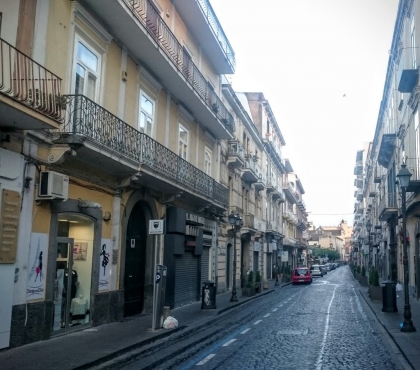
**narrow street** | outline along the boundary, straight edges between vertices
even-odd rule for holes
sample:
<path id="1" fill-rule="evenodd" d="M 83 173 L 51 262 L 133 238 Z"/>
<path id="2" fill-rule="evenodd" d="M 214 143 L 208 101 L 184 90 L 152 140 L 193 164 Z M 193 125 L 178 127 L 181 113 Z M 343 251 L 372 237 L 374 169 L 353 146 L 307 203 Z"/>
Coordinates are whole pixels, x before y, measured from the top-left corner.
<path id="1" fill-rule="evenodd" d="M 278 290 L 274 293 L 239 307 L 225 316 L 216 324 L 197 332 L 187 338 L 169 338 L 153 348 L 142 350 L 134 361 L 126 364 L 115 362 L 113 367 L 127 370 L 142 369 L 189 369 L 198 366 L 202 369 L 374 369 L 400 369 L 393 358 L 379 327 L 374 321 L 369 309 L 358 292 L 358 285 L 353 280 L 348 266 L 343 266 L 320 278 L 315 278 L 312 285 L 296 286 L 290 285 Z"/>

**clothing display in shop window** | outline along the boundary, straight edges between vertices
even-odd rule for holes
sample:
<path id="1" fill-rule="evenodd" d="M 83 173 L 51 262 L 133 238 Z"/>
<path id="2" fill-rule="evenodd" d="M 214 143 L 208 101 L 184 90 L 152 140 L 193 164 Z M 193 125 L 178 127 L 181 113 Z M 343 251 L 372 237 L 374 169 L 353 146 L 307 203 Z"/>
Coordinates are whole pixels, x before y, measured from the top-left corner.
<path id="1" fill-rule="evenodd" d="M 62 296 L 61 305 L 61 327 L 64 328 L 65 326 L 66 321 L 67 301 L 67 294 L 68 284 L 69 272 L 67 269 L 64 273 L 63 284 Z M 76 271 L 72 269 L 71 274 L 70 299 L 76 298 L 75 297 L 77 292 L 78 280 L 78 275 Z"/>
<path id="2" fill-rule="evenodd" d="M 81 320 L 85 319 L 86 315 L 89 314 L 88 305 L 88 299 L 84 298 L 82 290 L 79 284 L 77 295 L 75 299 L 74 297 L 71 302 L 71 311 L 70 309 L 71 318 L 72 322 L 76 320 Z"/>

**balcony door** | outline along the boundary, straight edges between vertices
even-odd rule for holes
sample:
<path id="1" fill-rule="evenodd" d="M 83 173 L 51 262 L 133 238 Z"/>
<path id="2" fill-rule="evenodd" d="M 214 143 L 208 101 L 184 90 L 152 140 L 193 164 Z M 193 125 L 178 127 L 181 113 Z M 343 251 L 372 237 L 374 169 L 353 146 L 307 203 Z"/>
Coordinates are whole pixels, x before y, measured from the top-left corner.
<path id="1" fill-rule="evenodd" d="M 99 54 L 86 42 L 76 35 L 74 54 L 73 89 L 74 93 L 77 94 L 83 95 L 96 102 L 98 101 L 100 76 L 100 65 L 101 59 Z"/>

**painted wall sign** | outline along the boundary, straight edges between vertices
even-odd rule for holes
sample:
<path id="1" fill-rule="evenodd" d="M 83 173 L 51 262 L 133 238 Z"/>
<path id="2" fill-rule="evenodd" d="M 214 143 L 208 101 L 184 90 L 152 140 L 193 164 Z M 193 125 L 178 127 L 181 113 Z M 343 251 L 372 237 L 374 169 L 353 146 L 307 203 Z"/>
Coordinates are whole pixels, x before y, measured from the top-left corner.
<path id="1" fill-rule="evenodd" d="M 32 233 L 30 238 L 28 268 L 29 268 L 27 280 L 26 299 L 29 300 L 44 299 L 45 295 L 45 273 L 47 265 L 47 252 L 48 235 L 40 233 Z"/>
<path id="2" fill-rule="evenodd" d="M 101 245 L 99 273 L 99 284 L 98 291 L 104 291 L 109 290 L 110 279 L 110 275 L 111 271 L 110 267 L 112 263 L 111 258 L 112 260 L 111 249 L 111 239 L 101 239 Z"/>
<path id="3" fill-rule="evenodd" d="M 15 263 L 17 250 L 17 240 L 18 228 L 20 212 L 21 196 L 19 192 L 6 189 L 2 189 L 2 199 L 0 211 L 0 263 Z"/>

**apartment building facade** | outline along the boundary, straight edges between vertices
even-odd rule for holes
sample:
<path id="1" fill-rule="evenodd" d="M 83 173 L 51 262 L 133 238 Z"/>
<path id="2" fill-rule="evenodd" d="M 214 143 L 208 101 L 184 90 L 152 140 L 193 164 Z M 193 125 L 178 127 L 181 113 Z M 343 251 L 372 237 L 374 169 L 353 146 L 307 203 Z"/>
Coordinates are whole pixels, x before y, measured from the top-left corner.
<path id="1" fill-rule="evenodd" d="M 153 309 L 154 270 L 156 263 L 167 267 L 165 305 L 173 308 L 200 300 L 202 281 L 215 280 L 219 294 L 244 285 L 250 271 L 259 271 L 264 280 L 273 278 L 276 267 L 283 258 L 284 221 L 287 169 L 281 154 L 285 141 L 269 104 L 262 93 L 236 93 L 224 77 L 235 71 L 235 54 L 208 0 L 79 0 L 22 0 L 14 2 L 0 0 L 2 14 L 0 60 L 0 198 L 1 214 L 0 288 L 2 320 L 0 324 L 0 348 L 13 347 L 120 320 Z M 296 228 L 306 221 L 302 197 L 304 189 L 294 176 L 294 196 L 290 195 L 290 213 L 296 215 L 286 229 L 295 246 L 305 240 L 304 231 Z M 241 216 L 243 224 L 235 239 L 227 216 L 232 212 Z M 164 220 L 163 233 L 153 237 L 149 229 L 160 224 Z M 237 261 L 236 272 L 233 267 L 234 256 Z"/>
<path id="2" fill-rule="evenodd" d="M 366 148 L 366 157 L 361 151 L 357 152 L 355 171 L 356 178 L 355 227 L 352 240 L 353 248 L 353 260 L 361 264 L 376 266 L 383 278 L 404 282 L 404 260 L 403 243 L 405 237 L 409 246 L 407 260 L 409 275 L 409 291 L 412 296 L 420 297 L 419 260 L 419 225 L 418 221 L 419 207 L 420 174 L 419 170 L 420 148 L 418 101 L 420 97 L 418 84 L 419 38 L 418 30 L 420 2 L 416 0 L 400 0 L 391 46 L 382 99 L 379 110 L 375 133 L 371 143 Z M 406 207 L 407 235 L 403 235 L 402 189 L 398 180 L 398 174 L 404 164 L 411 174 L 409 185 L 406 189 Z"/>

